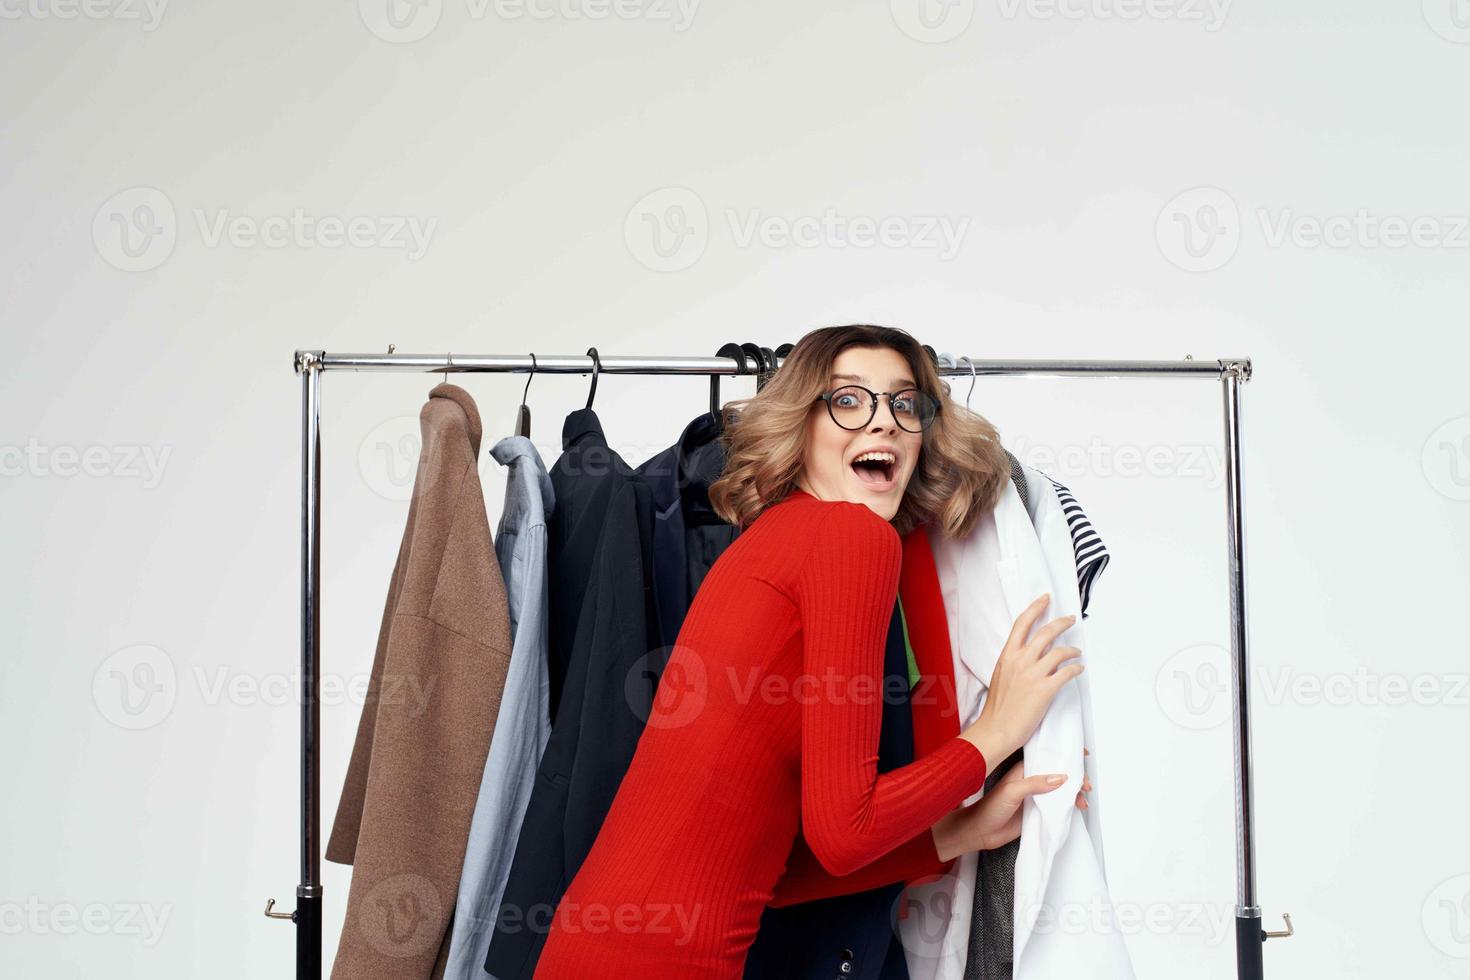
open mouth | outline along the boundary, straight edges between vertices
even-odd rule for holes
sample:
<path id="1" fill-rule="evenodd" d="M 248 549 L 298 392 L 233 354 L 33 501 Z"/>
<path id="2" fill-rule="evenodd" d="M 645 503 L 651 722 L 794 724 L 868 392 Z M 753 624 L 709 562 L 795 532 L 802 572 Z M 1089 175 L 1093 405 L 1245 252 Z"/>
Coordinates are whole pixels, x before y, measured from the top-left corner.
<path id="1" fill-rule="evenodd" d="M 850 468 L 861 483 L 876 490 L 885 490 L 892 486 L 896 475 L 897 461 L 893 454 L 884 452 L 864 453 L 852 461 Z"/>

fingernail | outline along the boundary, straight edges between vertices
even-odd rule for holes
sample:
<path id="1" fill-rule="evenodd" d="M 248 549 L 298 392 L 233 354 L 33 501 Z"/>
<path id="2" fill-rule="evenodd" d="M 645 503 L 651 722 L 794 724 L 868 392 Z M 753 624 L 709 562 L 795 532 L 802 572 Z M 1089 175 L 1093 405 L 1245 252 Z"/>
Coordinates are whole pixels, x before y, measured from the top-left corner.
<path id="1" fill-rule="evenodd" d="M 1046 780 L 1049 785 L 1060 785 L 1066 778 L 1064 774 L 1050 775 Z"/>

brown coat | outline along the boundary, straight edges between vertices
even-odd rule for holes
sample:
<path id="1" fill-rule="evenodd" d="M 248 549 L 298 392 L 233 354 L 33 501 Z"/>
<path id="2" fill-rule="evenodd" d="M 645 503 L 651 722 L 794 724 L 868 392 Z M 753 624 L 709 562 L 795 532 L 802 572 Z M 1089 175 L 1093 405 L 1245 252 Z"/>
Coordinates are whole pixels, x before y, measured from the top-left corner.
<path id="1" fill-rule="evenodd" d="M 340 803 L 326 851 L 327 860 L 354 865 L 343 928 L 331 980 L 413 980 L 442 976 L 466 843 L 509 662 L 511 639 L 507 598 L 487 518 L 477 467 L 482 430 L 477 408 L 466 390 L 446 383 L 435 386 L 420 414 L 422 446 L 406 528 L 391 580 L 366 697 Z"/>

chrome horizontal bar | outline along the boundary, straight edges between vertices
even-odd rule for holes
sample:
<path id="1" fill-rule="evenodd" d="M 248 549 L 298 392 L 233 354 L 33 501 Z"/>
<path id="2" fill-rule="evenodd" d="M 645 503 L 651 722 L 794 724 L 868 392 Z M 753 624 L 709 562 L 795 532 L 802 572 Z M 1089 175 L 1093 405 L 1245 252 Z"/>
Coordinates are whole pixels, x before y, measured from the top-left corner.
<path id="1" fill-rule="evenodd" d="M 972 362 L 975 375 L 1016 375 L 1117 377 L 1121 376 L 1162 377 L 1193 376 L 1217 380 L 1234 368 L 1243 380 L 1249 380 L 1251 369 L 1249 358 L 1185 359 L 1176 360 L 989 359 L 978 357 L 967 363 L 962 357 L 958 366 L 941 365 L 938 372 L 944 376 L 969 376 Z M 322 351 L 297 350 L 296 371 L 303 371 L 309 363 L 317 370 L 429 373 L 531 372 L 533 364 L 529 355 L 327 353 Z M 755 374 L 753 360 L 748 360 L 743 373 L 730 357 L 673 356 L 665 357 L 607 355 L 599 354 L 600 372 L 609 374 L 672 375 Z M 591 355 L 535 355 L 535 372 L 590 374 L 594 367 Z"/>

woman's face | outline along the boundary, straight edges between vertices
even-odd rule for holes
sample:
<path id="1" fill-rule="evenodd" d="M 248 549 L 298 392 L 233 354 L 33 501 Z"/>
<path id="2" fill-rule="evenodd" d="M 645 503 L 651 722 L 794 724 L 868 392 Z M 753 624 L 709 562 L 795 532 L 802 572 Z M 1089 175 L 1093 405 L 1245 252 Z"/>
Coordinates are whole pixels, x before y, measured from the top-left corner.
<path id="1" fill-rule="evenodd" d="M 823 401 L 814 401 L 808 419 L 802 471 L 796 483 L 813 496 L 827 501 L 843 500 L 865 504 L 886 520 L 894 519 L 917 461 L 922 443 L 922 433 L 907 431 L 896 423 L 888 398 L 880 395 L 873 419 L 859 430 L 848 430 L 836 424 Z M 849 347 L 835 358 L 826 392 L 848 384 L 862 385 L 875 392 L 896 392 L 917 386 L 906 361 L 899 353 L 887 347 Z M 875 451 L 888 453 L 887 464 L 880 468 L 853 465 L 860 456 Z"/>

